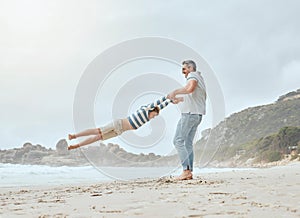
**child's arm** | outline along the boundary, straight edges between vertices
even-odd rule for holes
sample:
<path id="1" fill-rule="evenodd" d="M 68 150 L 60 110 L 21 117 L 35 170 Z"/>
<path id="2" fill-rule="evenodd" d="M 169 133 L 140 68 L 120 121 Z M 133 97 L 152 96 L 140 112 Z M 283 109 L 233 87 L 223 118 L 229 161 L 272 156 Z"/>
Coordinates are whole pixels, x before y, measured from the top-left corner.
<path id="1" fill-rule="evenodd" d="M 166 107 L 170 102 L 174 104 L 178 104 L 178 103 L 183 101 L 183 97 L 177 97 L 173 100 L 170 99 L 165 96 L 162 97 L 151 104 L 150 103 L 147 107 L 148 110 L 150 110 L 156 107 L 157 105 L 160 109 L 160 110 Z"/>
<path id="2" fill-rule="evenodd" d="M 149 104 L 150 106 L 150 108 L 154 108 L 154 107 L 158 106 L 164 102 L 168 100 L 167 99 L 166 96 L 164 96 L 162 97 L 151 104 Z"/>
<path id="3" fill-rule="evenodd" d="M 164 96 L 159 99 L 150 104 L 149 103 L 146 107 L 146 110 L 151 110 L 158 106 L 161 110 L 162 109 L 168 105 L 171 101 L 172 100 L 165 97 L 167 96 Z"/>

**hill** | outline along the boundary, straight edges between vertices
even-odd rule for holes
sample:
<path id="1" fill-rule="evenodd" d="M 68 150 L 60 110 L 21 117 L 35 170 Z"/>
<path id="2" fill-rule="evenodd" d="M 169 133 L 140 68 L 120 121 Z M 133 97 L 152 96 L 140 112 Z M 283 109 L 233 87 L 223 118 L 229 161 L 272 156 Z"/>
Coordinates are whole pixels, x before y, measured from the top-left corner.
<path id="1" fill-rule="evenodd" d="M 245 145 L 262 138 L 280 132 L 282 128 L 287 126 L 296 127 L 300 127 L 300 88 L 298 90 L 279 97 L 277 101 L 271 104 L 248 108 L 237 113 L 234 113 L 212 129 L 204 130 L 202 139 L 196 143 L 195 148 L 197 156 L 197 161 L 201 165 L 205 165 L 212 161 L 225 161 L 233 158 L 238 150 L 243 150 Z M 272 148 L 271 143 L 269 147 L 270 150 Z"/>

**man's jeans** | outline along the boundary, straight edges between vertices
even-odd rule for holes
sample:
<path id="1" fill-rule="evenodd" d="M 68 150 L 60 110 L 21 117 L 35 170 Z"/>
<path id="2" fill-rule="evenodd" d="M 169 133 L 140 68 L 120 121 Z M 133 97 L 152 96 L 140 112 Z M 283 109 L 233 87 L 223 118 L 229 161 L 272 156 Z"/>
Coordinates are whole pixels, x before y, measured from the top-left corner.
<path id="1" fill-rule="evenodd" d="M 202 119 L 202 115 L 198 114 L 182 113 L 181 118 L 178 123 L 175 135 L 173 142 L 176 148 L 183 167 L 183 170 L 188 170 L 186 169 L 193 171 L 193 161 L 194 157 L 193 146 L 193 141 L 197 128 L 200 123 Z"/>

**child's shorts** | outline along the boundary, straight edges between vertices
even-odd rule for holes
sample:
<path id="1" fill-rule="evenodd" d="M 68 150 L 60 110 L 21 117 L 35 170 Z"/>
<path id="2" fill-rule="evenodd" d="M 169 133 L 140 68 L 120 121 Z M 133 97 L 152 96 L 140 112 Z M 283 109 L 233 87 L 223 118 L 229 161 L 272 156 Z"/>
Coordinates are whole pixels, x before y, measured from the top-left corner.
<path id="1" fill-rule="evenodd" d="M 122 134 L 124 131 L 122 123 L 122 119 L 115 119 L 114 121 L 108 124 L 103 127 L 100 127 L 100 128 L 102 135 L 103 140 L 104 140 L 115 137 Z"/>

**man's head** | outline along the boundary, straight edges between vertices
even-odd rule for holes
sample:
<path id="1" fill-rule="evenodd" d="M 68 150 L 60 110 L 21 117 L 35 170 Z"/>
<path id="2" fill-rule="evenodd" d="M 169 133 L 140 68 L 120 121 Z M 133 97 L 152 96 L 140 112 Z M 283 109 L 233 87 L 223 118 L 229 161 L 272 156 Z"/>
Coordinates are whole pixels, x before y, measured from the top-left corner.
<path id="1" fill-rule="evenodd" d="M 148 117 L 149 120 L 152 119 L 158 115 L 159 115 L 159 110 L 160 110 L 158 106 L 155 107 L 151 110 L 149 110 Z"/>
<path id="2" fill-rule="evenodd" d="M 186 60 L 182 62 L 182 72 L 185 76 L 186 78 L 190 72 L 195 72 L 196 70 L 196 65 L 194 61 L 190 60 Z"/>

